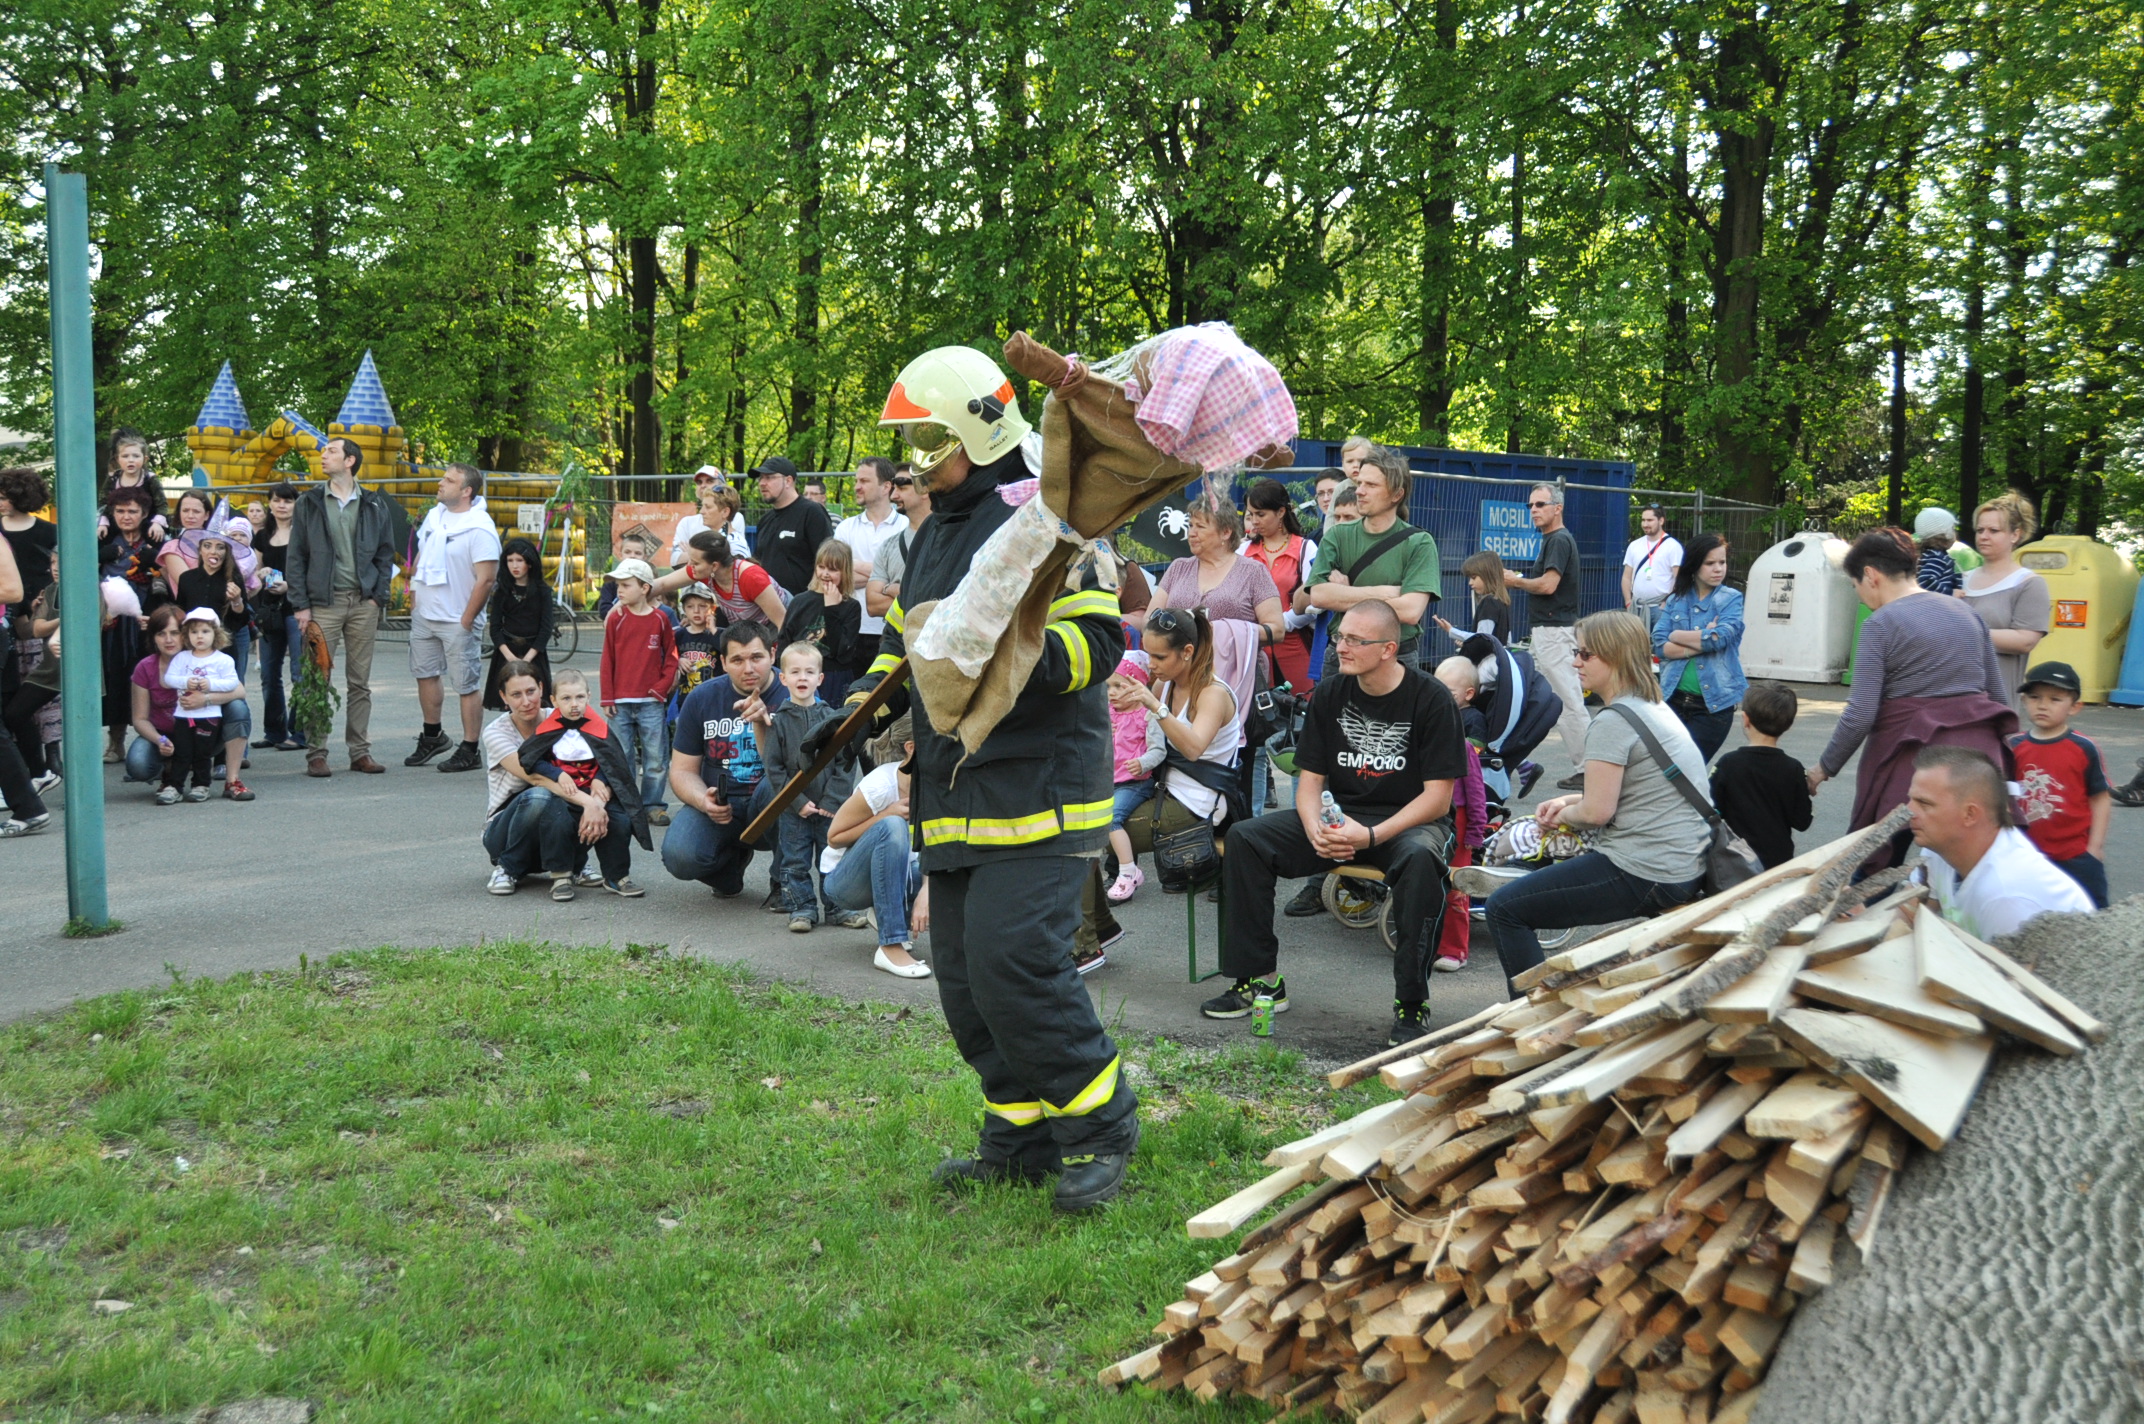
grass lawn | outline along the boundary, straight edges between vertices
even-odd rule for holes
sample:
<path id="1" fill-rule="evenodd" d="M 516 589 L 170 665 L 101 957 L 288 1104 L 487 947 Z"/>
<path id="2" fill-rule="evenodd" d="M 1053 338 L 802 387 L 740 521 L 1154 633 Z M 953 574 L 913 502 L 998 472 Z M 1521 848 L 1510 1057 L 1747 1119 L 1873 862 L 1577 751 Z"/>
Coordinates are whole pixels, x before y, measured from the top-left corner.
<path id="1" fill-rule="evenodd" d="M 935 1194 L 926 1174 L 946 1150 L 972 1147 L 981 1098 L 937 1015 L 847 1004 L 637 945 L 622 952 L 494 943 L 478 950 L 350 953 L 321 967 L 109 997 L 0 1032 L 0 1421 L 184 1416 L 198 1407 L 272 1395 L 310 1397 L 328 1420 L 1130 1420 L 1264 1416 L 1092 1385 L 1095 1369 L 1143 1345 L 1157 1313 L 1225 1244 L 1186 1240 L 1183 1219 L 1252 1179 L 1269 1147 L 1386 1095 L 1376 1085 L 1332 1094 L 1285 1050 L 1199 1055 L 1163 1041 L 1125 1043 L 1147 1128 L 1125 1197 L 1089 1220 L 1054 1218 L 1044 1190 Z"/>

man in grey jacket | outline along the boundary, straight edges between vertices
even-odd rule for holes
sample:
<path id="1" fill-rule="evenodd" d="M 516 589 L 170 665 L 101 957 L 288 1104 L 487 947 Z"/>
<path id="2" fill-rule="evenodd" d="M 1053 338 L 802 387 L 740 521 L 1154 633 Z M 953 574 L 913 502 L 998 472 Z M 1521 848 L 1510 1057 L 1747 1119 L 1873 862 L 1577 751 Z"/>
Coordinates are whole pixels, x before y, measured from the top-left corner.
<path id="1" fill-rule="evenodd" d="M 371 756 L 368 736 L 371 701 L 369 674 L 377 635 L 396 565 L 390 512 L 385 497 L 356 483 L 364 455 L 354 442 L 338 436 L 322 446 L 321 461 L 327 484 L 307 489 L 297 501 L 286 563 L 289 602 L 301 627 L 316 621 L 345 671 L 346 740 L 352 771 L 377 775 L 385 768 Z M 324 778 L 330 775 L 323 729 L 308 740 L 307 775 Z"/>

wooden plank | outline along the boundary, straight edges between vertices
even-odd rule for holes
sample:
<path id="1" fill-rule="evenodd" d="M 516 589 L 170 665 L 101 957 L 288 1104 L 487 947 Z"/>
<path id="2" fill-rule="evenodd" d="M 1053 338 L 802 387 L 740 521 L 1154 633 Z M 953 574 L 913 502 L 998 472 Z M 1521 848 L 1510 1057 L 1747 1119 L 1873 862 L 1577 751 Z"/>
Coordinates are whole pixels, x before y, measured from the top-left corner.
<path id="1" fill-rule="evenodd" d="M 2023 990 L 2090 1042 L 2103 1042 L 2109 1033 L 2108 1026 L 2073 1003 L 2013 958 L 1956 925 L 1951 925 L 1952 934 L 1963 944 L 1999 969 Z"/>
<path id="2" fill-rule="evenodd" d="M 1404 1099 L 1400 1110 L 1389 1115 L 1334 1146 L 1322 1160 L 1322 1171 L 1334 1180 L 1355 1180 L 1380 1164 L 1382 1151 L 1389 1145 L 1428 1123 L 1441 1110 L 1436 1100 L 1421 1095 Z"/>
<path id="3" fill-rule="evenodd" d="M 1797 1008 L 1782 1015 L 1779 1031 L 1813 1060 L 1855 1086 L 1923 1144 L 1938 1151 L 1954 1136 L 1992 1055 L 1993 1040 L 1986 1036 L 1966 1040 L 1940 1039 L 1866 1015 Z"/>
<path id="4" fill-rule="evenodd" d="M 1461 1021 L 1333 1071 L 1327 1079 L 1333 1088 L 1344 1088 L 1374 1076 L 1384 1065 L 1421 1054 L 1426 1050 L 1460 1037 L 1475 1030 L 1508 1010 L 1521 1001 L 1513 1000 L 1496 1003 Z"/>
<path id="5" fill-rule="evenodd" d="M 1940 999 L 1974 1011 L 1994 1025 L 2065 1057 L 2082 1051 L 2083 1044 L 2068 1027 L 1981 956 L 1967 948 L 1948 924 L 1932 913 L 1916 914 L 1913 935 L 1921 987 Z"/>
<path id="6" fill-rule="evenodd" d="M 1806 1071 L 1796 1074 L 1772 1090 L 1761 1102 L 1751 1109 L 1745 1121 L 1745 1129 L 1751 1136 L 1806 1141 L 1824 1138 L 1854 1119 L 1863 1099 L 1844 1081 L 1822 1073 Z"/>
<path id="7" fill-rule="evenodd" d="M 1407 1104 L 1407 1099 L 1396 1099 L 1369 1108 L 1351 1118 L 1331 1124 L 1310 1135 L 1276 1148 L 1263 1159 L 1263 1164 L 1272 1167 L 1292 1166 L 1320 1160 L 1335 1146 L 1363 1130 L 1402 1110 Z"/>
<path id="8" fill-rule="evenodd" d="M 1709 948 L 1701 944 L 1685 944 L 1623 964 L 1602 973 L 1594 982 L 1605 990 L 1659 978 L 1671 971 L 1688 967 L 1709 955 Z"/>
<path id="9" fill-rule="evenodd" d="M 1894 933 L 1903 923 L 1895 911 L 1884 911 L 1872 906 L 1856 917 L 1832 922 L 1803 947 L 1810 965 L 1829 964 L 1864 952 Z"/>
<path id="10" fill-rule="evenodd" d="M 1865 1013 L 1939 1036 L 1967 1039 L 1986 1032 L 1986 1026 L 1976 1014 L 1937 998 L 1919 986 L 1916 946 L 1910 933 L 1883 941 L 1858 955 L 1823 966 L 1805 969 L 1796 978 L 1795 987 L 1806 997 Z"/>
<path id="11" fill-rule="evenodd" d="M 1822 1139 L 1793 1141 L 1788 1154 L 1788 1166 L 1807 1175 L 1829 1178 L 1860 1143 L 1875 1109 L 1866 1098 L 1861 1098 L 1850 1121 Z"/>
<path id="12" fill-rule="evenodd" d="M 1715 946 L 1725 945 L 1755 927 L 1768 916 L 1809 891 L 1808 877 L 1798 877 L 1775 884 L 1756 896 L 1750 897 L 1693 927 L 1688 936 L 1691 940 Z M 1786 942 L 1802 942 L 1814 937 L 1822 923 L 1817 917 L 1812 916 L 1799 922 L 1787 933 Z"/>
<path id="13" fill-rule="evenodd" d="M 1187 1226 L 1188 1235 L 1194 1239 L 1210 1239 L 1225 1236 L 1235 1231 L 1253 1216 L 1297 1188 L 1318 1177 L 1317 1163 L 1301 1163 L 1275 1172 L 1189 1219 Z"/>
<path id="14" fill-rule="evenodd" d="M 1796 976 L 1807 961 L 1807 945 L 1783 944 L 1770 950 L 1755 970 L 1711 999 L 1699 1009 L 1699 1016 L 1710 1022 L 1729 1024 L 1761 1024 L 1771 1022 L 1790 1002 Z"/>
<path id="15" fill-rule="evenodd" d="M 1528 1107 L 1557 1106 L 1600 1100 L 1625 1083 L 1687 1047 L 1702 1042 L 1711 1027 L 1701 1021 L 1665 1025 L 1603 1053 L 1566 1074 L 1548 1080 L 1528 1095 Z"/>
<path id="16" fill-rule="evenodd" d="M 1832 1284 L 1832 1259 L 1838 1224 L 1828 1216 L 1820 1214 L 1810 1222 L 1797 1246 L 1786 1280 L 1788 1289 L 1803 1295 Z"/>
<path id="17" fill-rule="evenodd" d="M 1690 1119 L 1669 1136 L 1666 1151 L 1670 1161 L 1692 1158 L 1714 1146 L 1726 1133 L 1738 1127 L 1746 1113 L 1767 1095 L 1769 1085 L 1765 1082 L 1729 1084 L 1706 1101 Z"/>

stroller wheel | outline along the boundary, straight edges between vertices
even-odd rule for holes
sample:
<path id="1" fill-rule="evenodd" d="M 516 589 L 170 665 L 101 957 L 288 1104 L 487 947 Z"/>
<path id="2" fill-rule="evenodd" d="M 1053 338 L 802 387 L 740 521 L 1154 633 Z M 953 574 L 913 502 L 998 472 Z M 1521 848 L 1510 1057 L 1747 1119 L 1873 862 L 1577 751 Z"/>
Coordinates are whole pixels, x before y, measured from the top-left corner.
<path id="1" fill-rule="evenodd" d="M 1389 892 L 1381 883 L 1328 874 L 1323 882 L 1322 895 L 1325 906 L 1342 924 L 1355 929 L 1367 929 L 1378 923 Z"/>

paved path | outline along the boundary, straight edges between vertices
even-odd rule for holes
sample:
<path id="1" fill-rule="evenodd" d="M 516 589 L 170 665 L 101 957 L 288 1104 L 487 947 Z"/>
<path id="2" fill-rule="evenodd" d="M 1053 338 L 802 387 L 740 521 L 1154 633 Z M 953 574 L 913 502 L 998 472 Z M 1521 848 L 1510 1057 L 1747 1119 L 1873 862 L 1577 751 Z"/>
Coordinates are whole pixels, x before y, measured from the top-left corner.
<path id="1" fill-rule="evenodd" d="M 155 807 L 146 788 L 120 784 L 118 767 L 100 767 L 108 788 L 109 909 L 128 928 L 104 940 L 68 941 L 61 813 L 51 832 L 0 847 L 0 1020 L 61 1006 L 79 997 L 168 982 L 167 967 L 192 977 L 287 966 L 354 947 L 481 945 L 487 940 L 533 938 L 570 943 L 661 944 L 804 983 L 839 997 L 936 1005 L 932 981 L 901 981 L 870 968 L 870 933 L 822 928 L 806 937 L 757 907 L 757 894 L 719 904 L 701 887 L 670 880 L 657 860 L 636 851 L 636 876 L 649 893 L 635 902 L 591 891 L 562 906 L 532 888 L 508 899 L 484 893 L 487 866 L 478 843 L 485 790 L 481 773 L 450 775 L 401 765 L 419 724 L 401 643 L 381 645 L 373 724 L 385 776 L 351 775 L 338 749 L 331 781 L 307 780 L 300 753 L 257 752 L 247 779 L 258 801 Z M 1276 1042 L 1341 1057 L 1381 1044 L 1391 1001 L 1388 955 L 1374 931 L 1349 931 L 1322 917 L 1278 922 L 1293 1010 L 1278 1021 Z M 1236 1037 L 1248 1029 L 1200 1020 L 1194 1006 L 1215 988 L 1186 984 L 1184 901 L 1149 886 L 1119 915 L 1131 933 L 1089 983 L 1106 1021 L 1201 1043 Z M 1501 994 L 1494 952 L 1479 928 L 1472 963 L 1459 974 L 1433 976 L 1433 1013 L 1440 1023 L 1472 1012 Z M 2081 719 L 2120 780 L 2144 751 L 2144 715 L 2099 707 Z M 2117 809 L 2109 861 L 2116 898 L 2144 891 L 2144 812 Z M 1812 761 L 1841 709 L 1841 689 L 1809 687 L 1788 750 Z M 1815 838 L 1844 834 L 1852 772 L 1820 793 Z M 1202 957 L 1213 965 L 1213 906 L 1201 903 Z M 764 872 L 755 867 L 747 886 L 763 888 Z"/>

